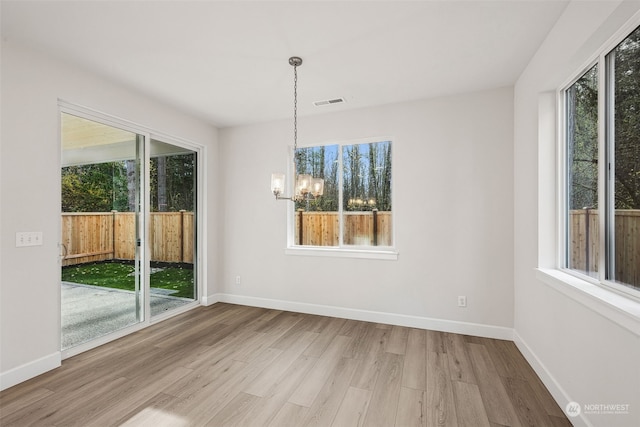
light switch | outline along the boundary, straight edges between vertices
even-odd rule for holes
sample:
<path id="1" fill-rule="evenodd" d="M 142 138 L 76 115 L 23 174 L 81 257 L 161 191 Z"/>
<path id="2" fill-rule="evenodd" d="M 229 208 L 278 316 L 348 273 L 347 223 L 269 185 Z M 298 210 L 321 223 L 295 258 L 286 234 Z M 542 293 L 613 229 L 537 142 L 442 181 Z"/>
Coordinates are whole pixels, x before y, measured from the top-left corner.
<path id="1" fill-rule="evenodd" d="M 41 246 L 43 243 L 43 232 L 16 232 L 16 247 Z"/>

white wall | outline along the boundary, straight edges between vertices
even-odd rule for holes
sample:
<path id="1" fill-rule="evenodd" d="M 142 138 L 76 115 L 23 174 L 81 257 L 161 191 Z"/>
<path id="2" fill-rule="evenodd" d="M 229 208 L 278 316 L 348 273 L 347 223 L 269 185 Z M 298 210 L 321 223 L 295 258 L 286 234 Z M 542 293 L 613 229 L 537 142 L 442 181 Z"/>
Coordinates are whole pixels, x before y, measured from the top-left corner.
<path id="1" fill-rule="evenodd" d="M 1 252 L 2 257 L 0 299 L 0 369 L 3 387 L 55 366 L 60 361 L 60 268 L 58 262 L 58 246 L 60 226 L 60 155 L 58 98 L 134 122 L 167 134 L 184 138 L 208 146 L 208 169 L 207 194 L 210 205 L 208 211 L 208 258 L 215 261 L 209 264 L 207 295 L 215 293 L 219 239 L 217 235 L 218 165 L 217 130 L 205 123 L 139 95 L 133 90 L 114 85 L 89 73 L 3 41 L 2 45 L 1 176 Z M 43 231 L 44 245 L 39 247 L 15 248 L 16 231 Z"/>
<path id="2" fill-rule="evenodd" d="M 510 338 L 513 319 L 513 240 L 512 131 L 513 93 L 510 87 L 490 91 L 325 115 L 299 118 L 299 145 L 381 136 L 393 138 L 393 184 L 396 246 L 399 252 L 398 261 L 352 259 L 285 255 L 286 239 L 286 209 L 292 209 L 291 202 L 275 201 L 269 189 L 270 172 L 286 170 L 287 146 L 292 145 L 292 124 L 290 120 L 220 130 L 221 157 L 224 161 L 225 176 L 223 277 L 218 298 L 227 301 L 295 309 L 305 311 Z M 468 309 L 457 308 L 457 295 L 467 295 Z M 241 285 L 234 284 L 236 275 L 241 275 Z"/>
<path id="3" fill-rule="evenodd" d="M 640 426 L 640 357 L 639 318 L 622 314 L 564 285 L 553 287 L 546 281 L 539 280 L 535 268 L 556 268 L 556 184 L 555 91 L 584 66 L 589 59 L 640 7 L 640 1 L 622 2 L 572 2 L 515 86 L 515 145 L 514 149 L 515 217 L 515 324 L 516 342 L 543 379 L 563 408 L 570 400 L 582 404 L 629 404 L 630 415 L 608 415 L 584 414 L 571 420 L 578 425 L 611 426 Z M 606 317 L 603 313 L 612 313 L 616 316 Z"/>

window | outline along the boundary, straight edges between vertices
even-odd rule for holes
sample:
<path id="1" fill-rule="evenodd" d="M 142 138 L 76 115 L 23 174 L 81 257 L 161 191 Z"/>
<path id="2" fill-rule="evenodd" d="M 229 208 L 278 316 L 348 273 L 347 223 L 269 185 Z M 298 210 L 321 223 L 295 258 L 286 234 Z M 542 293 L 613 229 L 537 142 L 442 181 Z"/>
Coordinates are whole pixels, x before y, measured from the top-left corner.
<path id="1" fill-rule="evenodd" d="M 356 143 L 349 143 L 299 148 L 295 153 L 299 174 L 308 174 L 325 179 L 324 194 L 316 199 L 300 201 L 295 203 L 291 234 L 292 246 L 324 247 L 358 249 L 370 249 L 389 248 L 393 246 L 392 229 L 391 156 L 391 140 Z"/>
<path id="2" fill-rule="evenodd" d="M 607 247 L 608 251 L 606 279 L 640 289 L 640 26 L 624 40 L 606 56 L 607 73 L 607 85 L 610 89 L 607 94 L 607 151 L 610 171 L 607 184 L 607 214 L 608 222 Z"/>
<path id="3" fill-rule="evenodd" d="M 595 65 L 564 90 L 566 163 L 565 168 L 566 187 L 564 209 L 565 227 L 564 248 L 564 267 L 575 273 L 588 276 L 610 286 L 640 297 L 640 26 L 615 47 L 601 55 Z"/>
<path id="4" fill-rule="evenodd" d="M 568 207 L 567 230 L 568 249 L 567 258 L 567 267 L 597 278 L 599 264 L 598 213 L 598 69 L 596 64 L 566 90 L 567 167 L 568 177 L 567 199 Z"/>

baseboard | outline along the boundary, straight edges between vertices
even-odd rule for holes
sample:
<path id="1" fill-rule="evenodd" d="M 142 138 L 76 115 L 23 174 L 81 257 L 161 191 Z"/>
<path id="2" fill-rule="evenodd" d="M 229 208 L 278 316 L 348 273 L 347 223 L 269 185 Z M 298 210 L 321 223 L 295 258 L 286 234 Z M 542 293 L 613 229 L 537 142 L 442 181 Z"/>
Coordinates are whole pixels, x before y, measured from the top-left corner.
<path id="1" fill-rule="evenodd" d="M 400 314 L 356 309 L 272 299 L 245 296 L 219 293 L 210 296 L 207 300 L 208 305 L 218 302 L 223 302 L 242 305 L 289 311 L 333 317 L 410 327 L 462 334 L 498 339 L 513 340 L 513 332 L 511 328 L 456 321 Z"/>
<path id="2" fill-rule="evenodd" d="M 49 355 L 23 365 L 22 365 L 0 374 L 0 390 L 4 390 L 29 379 L 61 366 L 61 352 L 56 352 Z"/>
<path id="3" fill-rule="evenodd" d="M 513 336 L 513 340 L 516 345 L 524 357 L 534 370 L 560 407 L 566 412 L 565 408 L 569 402 L 573 401 L 559 383 L 553 376 L 533 351 L 526 343 L 518 333 L 514 329 Z M 569 417 L 572 424 L 577 427 L 594 427 L 582 413 L 577 416 Z"/>
<path id="4" fill-rule="evenodd" d="M 220 301 L 217 298 L 218 293 L 213 295 L 207 296 L 202 296 L 200 300 L 200 304 L 204 306 L 208 306 Z"/>

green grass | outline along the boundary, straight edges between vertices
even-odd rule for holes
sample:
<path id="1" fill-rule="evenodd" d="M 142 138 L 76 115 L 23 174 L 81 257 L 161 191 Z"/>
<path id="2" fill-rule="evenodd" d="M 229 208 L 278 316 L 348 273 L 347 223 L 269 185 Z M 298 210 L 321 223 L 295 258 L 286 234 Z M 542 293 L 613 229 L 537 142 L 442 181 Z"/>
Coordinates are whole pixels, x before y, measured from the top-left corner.
<path id="1" fill-rule="evenodd" d="M 134 291 L 135 279 L 133 275 L 134 269 L 133 265 L 123 263 L 111 262 L 87 264 L 64 267 L 62 269 L 62 281 L 106 287 Z M 175 297 L 194 298 L 193 285 L 193 270 L 188 268 L 182 268 L 178 266 L 169 266 L 163 270 L 150 274 L 151 287 L 173 290 L 178 292 L 170 295 Z"/>

